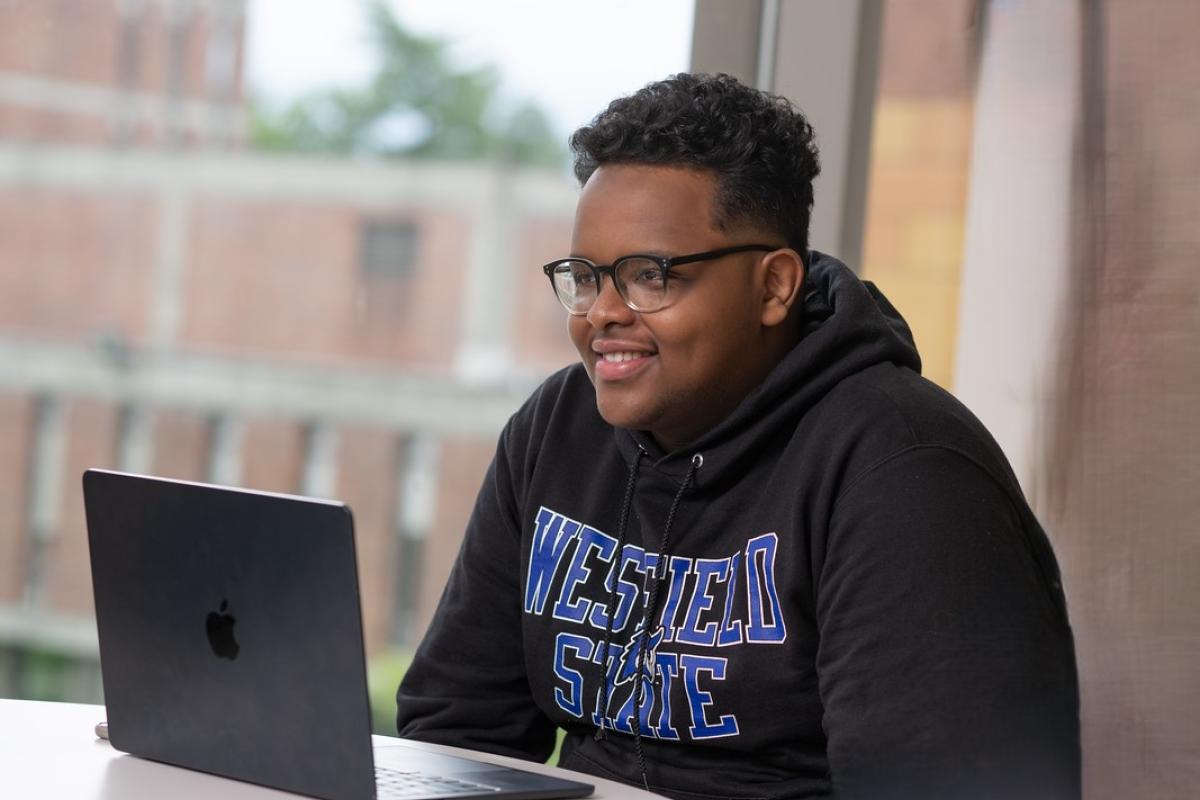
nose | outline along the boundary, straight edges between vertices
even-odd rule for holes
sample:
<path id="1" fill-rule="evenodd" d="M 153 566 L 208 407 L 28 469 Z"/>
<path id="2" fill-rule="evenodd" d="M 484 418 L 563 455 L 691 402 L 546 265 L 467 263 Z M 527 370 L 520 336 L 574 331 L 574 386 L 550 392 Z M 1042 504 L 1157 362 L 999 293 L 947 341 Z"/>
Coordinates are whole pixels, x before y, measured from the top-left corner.
<path id="1" fill-rule="evenodd" d="M 589 323 L 597 330 L 601 330 L 613 324 L 632 324 L 634 311 L 627 306 L 617 289 L 613 278 L 610 274 L 601 276 L 599 284 L 599 293 L 594 303 L 586 316 Z"/>

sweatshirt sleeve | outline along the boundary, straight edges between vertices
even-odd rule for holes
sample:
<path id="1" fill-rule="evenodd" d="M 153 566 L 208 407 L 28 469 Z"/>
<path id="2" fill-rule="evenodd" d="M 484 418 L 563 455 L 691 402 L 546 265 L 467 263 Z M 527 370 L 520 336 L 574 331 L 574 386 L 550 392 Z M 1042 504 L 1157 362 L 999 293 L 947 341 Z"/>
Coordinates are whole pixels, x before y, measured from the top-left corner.
<path id="1" fill-rule="evenodd" d="M 818 668 L 831 777 L 839 798 L 1079 798 L 1080 771 L 1078 693 L 1072 638 L 1056 576 L 1046 575 L 1045 564 L 1057 571 L 1048 543 L 1033 519 L 984 469 L 965 456 L 942 447 L 913 447 L 872 468 L 844 490 L 833 511 L 817 592 Z"/>
<path id="2" fill-rule="evenodd" d="M 554 745 L 555 727 L 533 702 L 526 672 L 521 624 L 519 535 L 517 505 L 506 445 L 512 424 L 501 436 L 496 455 L 488 470 L 469 521 L 459 553 L 431 623 L 398 690 L 398 733 L 403 737 L 541 761 L 549 757 Z"/>

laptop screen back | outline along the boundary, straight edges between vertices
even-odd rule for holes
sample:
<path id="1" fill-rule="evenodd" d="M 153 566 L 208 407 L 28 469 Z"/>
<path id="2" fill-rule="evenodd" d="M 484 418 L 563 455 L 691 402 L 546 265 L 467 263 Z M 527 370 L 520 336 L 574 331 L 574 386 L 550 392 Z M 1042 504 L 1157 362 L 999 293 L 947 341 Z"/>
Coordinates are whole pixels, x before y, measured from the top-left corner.
<path id="1" fill-rule="evenodd" d="M 296 792 L 327 798 L 374 798 L 374 777 L 352 518 L 343 504 L 89 469 L 83 479 L 103 680 L 111 741 L 115 748 L 143 757 Z"/>

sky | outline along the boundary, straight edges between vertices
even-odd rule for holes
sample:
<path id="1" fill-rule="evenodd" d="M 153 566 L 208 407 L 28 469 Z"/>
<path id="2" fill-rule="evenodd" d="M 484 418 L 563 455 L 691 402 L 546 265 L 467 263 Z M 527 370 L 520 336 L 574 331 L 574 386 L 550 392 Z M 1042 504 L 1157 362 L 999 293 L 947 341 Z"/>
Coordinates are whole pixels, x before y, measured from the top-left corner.
<path id="1" fill-rule="evenodd" d="M 463 67 L 492 63 L 503 77 L 503 95 L 511 101 L 532 100 L 542 107 L 563 137 L 604 108 L 611 99 L 632 92 L 649 82 L 689 68 L 694 0 L 388 0 L 398 18 L 412 30 L 450 40 L 454 56 Z M 251 91 L 271 103 L 283 103 L 310 90 L 361 83 L 372 69 L 361 0 L 248 0 L 247 79 Z"/>

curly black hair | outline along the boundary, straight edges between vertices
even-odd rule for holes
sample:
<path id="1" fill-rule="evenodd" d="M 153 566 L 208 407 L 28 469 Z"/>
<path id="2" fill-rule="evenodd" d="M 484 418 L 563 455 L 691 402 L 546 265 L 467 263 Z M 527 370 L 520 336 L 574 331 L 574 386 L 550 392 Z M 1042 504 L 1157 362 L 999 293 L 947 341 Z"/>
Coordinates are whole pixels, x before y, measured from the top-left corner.
<path id="1" fill-rule="evenodd" d="M 605 164 L 637 164 L 693 167 L 712 171 L 718 180 L 714 226 L 722 230 L 735 221 L 759 222 L 779 231 L 807 263 L 808 232 L 813 200 L 812 182 L 820 170 L 813 129 L 803 115 L 785 98 L 750 88 L 731 76 L 681 73 L 647 85 L 632 95 L 614 100 L 605 110 L 571 136 L 570 145 L 575 157 L 574 173 L 582 186 L 597 168 Z"/>

